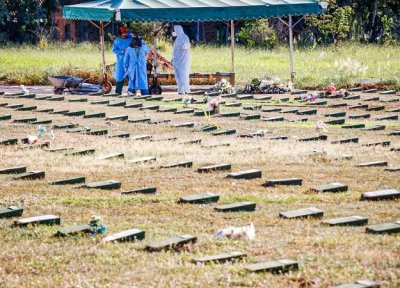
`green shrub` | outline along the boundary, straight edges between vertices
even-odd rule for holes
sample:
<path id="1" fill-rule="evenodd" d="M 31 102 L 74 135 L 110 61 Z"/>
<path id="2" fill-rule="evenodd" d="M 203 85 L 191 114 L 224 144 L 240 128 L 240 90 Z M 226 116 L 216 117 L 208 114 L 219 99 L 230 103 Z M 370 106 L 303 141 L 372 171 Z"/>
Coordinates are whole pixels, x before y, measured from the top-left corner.
<path id="1" fill-rule="evenodd" d="M 276 36 L 275 31 L 270 28 L 267 20 L 254 20 L 250 21 L 247 21 L 237 35 L 240 43 L 244 44 L 248 47 L 257 47 L 270 49 L 274 47 L 276 43 Z"/>

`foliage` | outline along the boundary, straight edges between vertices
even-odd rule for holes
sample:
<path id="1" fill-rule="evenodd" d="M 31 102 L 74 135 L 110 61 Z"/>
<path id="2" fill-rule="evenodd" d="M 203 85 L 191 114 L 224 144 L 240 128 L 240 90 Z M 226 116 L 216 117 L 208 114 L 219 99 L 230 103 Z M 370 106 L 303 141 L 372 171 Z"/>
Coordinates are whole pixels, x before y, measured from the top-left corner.
<path id="1" fill-rule="evenodd" d="M 266 48 L 270 49 L 274 47 L 276 43 L 276 37 L 275 32 L 269 25 L 267 20 L 254 20 L 250 21 L 247 21 L 241 29 L 237 35 L 240 43 L 244 44 L 248 47 L 257 47 Z"/>

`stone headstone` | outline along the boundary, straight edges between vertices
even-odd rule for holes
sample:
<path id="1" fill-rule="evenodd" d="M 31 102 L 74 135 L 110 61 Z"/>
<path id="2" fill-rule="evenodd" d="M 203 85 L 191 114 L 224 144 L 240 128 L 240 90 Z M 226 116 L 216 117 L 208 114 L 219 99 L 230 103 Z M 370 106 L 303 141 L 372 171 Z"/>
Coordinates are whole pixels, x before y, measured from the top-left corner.
<path id="1" fill-rule="evenodd" d="M 50 185 L 63 185 L 78 184 L 85 183 L 86 179 L 85 177 L 74 177 L 72 178 L 71 178 L 59 180 L 54 181 L 50 182 Z"/>
<path id="2" fill-rule="evenodd" d="M 287 114 L 294 113 L 292 114 L 297 114 L 299 110 L 297 109 L 288 109 L 286 110 L 281 110 L 280 113 Z"/>
<path id="3" fill-rule="evenodd" d="M 200 110 L 195 110 L 193 115 L 196 116 L 214 115 L 216 113 L 212 110 L 210 111 Z"/>
<path id="4" fill-rule="evenodd" d="M 86 185 L 82 186 L 82 187 L 86 188 L 97 189 L 110 190 L 117 189 L 121 188 L 121 182 L 116 180 L 106 180 L 108 181 L 103 181 L 87 183 Z"/>
<path id="5" fill-rule="evenodd" d="M 40 120 L 32 122 L 29 124 L 38 125 L 42 125 L 51 124 L 52 122 L 52 120 L 50 119 L 46 119 L 48 120 Z"/>
<path id="6" fill-rule="evenodd" d="M 95 153 L 95 149 L 82 149 L 84 150 L 73 151 L 65 154 L 65 156 L 78 156 L 94 154 Z"/>
<path id="7" fill-rule="evenodd" d="M 173 127 L 180 128 L 192 128 L 194 127 L 194 123 L 192 122 L 185 122 L 187 123 L 174 124 Z"/>
<path id="8" fill-rule="evenodd" d="M 119 120 L 123 121 L 128 120 L 128 115 L 114 115 L 116 116 L 111 116 L 106 118 L 106 120 Z"/>
<path id="9" fill-rule="evenodd" d="M 214 136 L 227 135 L 231 135 L 236 133 L 236 130 L 234 129 L 227 129 L 225 130 L 220 130 L 210 133 Z"/>
<path id="10" fill-rule="evenodd" d="M 385 168 L 384 171 L 393 172 L 400 172 L 400 166 L 395 167 Z"/>
<path id="11" fill-rule="evenodd" d="M 14 222 L 14 225 L 17 226 L 22 227 L 30 225 L 60 225 L 61 221 L 61 220 L 60 216 L 52 215 L 41 215 L 43 216 L 39 216 L 26 218 L 19 219 Z"/>
<path id="12" fill-rule="evenodd" d="M 37 121 L 37 118 L 19 118 L 21 119 L 16 119 L 12 122 L 17 123 L 29 123 Z"/>
<path id="13" fill-rule="evenodd" d="M 252 95 L 238 95 L 237 94 L 236 99 L 241 100 L 247 100 L 252 99 L 255 97 Z"/>
<path id="14" fill-rule="evenodd" d="M 391 115 L 387 116 L 379 116 L 374 119 L 378 121 L 391 120 L 398 120 L 398 115 Z"/>
<path id="15" fill-rule="evenodd" d="M 324 211 L 314 207 L 309 207 L 311 208 L 307 208 L 289 211 L 283 212 L 282 212 L 278 215 L 282 218 L 289 219 L 297 219 L 302 218 L 317 217 L 315 218 L 323 217 Z"/>
<path id="16" fill-rule="evenodd" d="M 105 105 L 110 103 L 110 101 L 108 100 L 99 100 L 95 101 L 92 101 L 91 104 L 96 105 Z"/>
<path id="17" fill-rule="evenodd" d="M 252 169 L 248 170 L 229 173 L 227 176 L 227 178 L 238 179 L 250 179 L 261 178 L 262 176 L 262 171 L 257 169 Z"/>
<path id="18" fill-rule="evenodd" d="M 383 106 L 377 106 L 369 107 L 368 106 L 367 111 L 380 111 L 385 110 L 385 106 L 381 105 Z"/>
<path id="19" fill-rule="evenodd" d="M 51 112 L 49 112 L 49 114 L 58 115 L 64 115 L 64 114 L 69 112 L 69 110 L 54 110 Z"/>
<path id="20" fill-rule="evenodd" d="M 25 166 L 21 166 L 17 167 L 12 167 L 0 169 L 0 174 L 17 174 L 26 173 L 27 167 Z"/>
<path id="21" fill-rule="evenodd" d="M 249 106 L 245 106 L 244 105 L 243 110 L 249 110 L 256 111 L 254 110 L 259 110 L 263 107 L 260 105 L 253 105 Z"/>
<path id="22" fill-rule="evenodd" d="M 326 105 L 328 102 L 325 100 L 317 100 L 319 101 L 312 102 L 308 102 L 307 105 L 313 106 L 317 106 Z"/>
<path id="23" fill-rule="evenodd" d="M 400 198 L 400 193 L 398 190 L 394 189 L 387 189 L 385 190 L 380 190 L 369 192 L 362 193 L 360 201 L 361 200 L 370 200 L 374 201 L 383 200 L 389 200 L 396 199 Z"/>
<path id="24" fill-rule="evenodd" d="M 369 280 L 360 280 L 356 282 L 355 283 L 338 285 L 333 287 L 334 288 L 377 288 L 381 287 L 379 283 Z"/>
<path id="25" fill-rule="evenodd" d="M 356 100 L 361 98 L 360 95 L 351 95 L 343 97 L 344 100 Z"/>
<path id="26" fill-rule="evenodd" d="M 66 130 L 67 133 L 86 133 L 90 131 L 92 129 L 89 127 L 76 127 L 78 128 L 74 128 Z"/>
<path id="27" fill-rule="evenodd" d="M 344 102 L 339 102 L 337 103 L 336 103 L 329 105 L 329 107 L 334 108 L 344 107 L 348 106 L 348 104 Z"/>
<path id="28" fill-rule="evenodd" d="M 335 144 L 342 144 L 353 143 L 357 143 L 359 142 L 359 138 L 357 137 L 349 137 L 351 138 L 346 138 L 338 140 L 333 141 L 330 143 Z"/>
<path id="29" fill-rule="evenodd" d="M 112 234 L 108 235 L 101 240 L 104 242 L 130 242 L 138 240 L 143 240 L 145 237 L 145 231 L 138 229 L 131 229 L 127 230 Z"/>
<path id="30" fill-rule="evenodd" d="M 372 88 L 374 89 L 369 89 L 361 91 L 364 93 L 374 93 L 378 92 L 378 89 Z"/>
<path id="31" fill-rule="evenodd" d="M 192 161 L 183 161 L 179 162 L 165 165 L 163 165 L 159 168 L 171 168 L 182 167 L 187 168 L 192 167 L 193 163 Z"/>
<path id="32" fill-rule="evenodd" d="M 386 166 L 388 165 L 387 161 L 375 161 L 373 162 L 368 162 L 357 164 L 356 167 L 369 167 L 382 166 Z"/>
<path id="33" fill-rule="evenodd" d="M 40 109 L 35 111 L 37 112 L 46 113 L 50 113 L 54 111 L 54 109 L 52 108 L 47 108 L 45 109 Z"/>
<path id="34" fill-rule="evenodd" d="M 386 112 L 393 113 L 400 112 L 400 107 L 398 108 L 397 108 L 386 110 Z"/>
<path id="35" fill-rule="evenodd" d="M 227 103 L 223 106 L 228 107 L 238 107 L 242 106 L 242 103 L 240 102 L 229 102 L 231 103 Z"/>
<path id="36" fill-rule="evenodd" d="M 202 140 L 203 139 L 194 139 L 196 140 L 192 140 L 180 143 L 181 144 L 201 144 Z"/>
<path id="37" fill-rule="evenodd" d="M 89 131 L 86 133 L 89 135 L 93 135 L 97 136 L 106 135 L 108 134 L 108 130 L 106 129 L 99 129 L 101 130 L 97 130 Z"/>
<path id="38" fill-rule="evenodd" d="M 125 108 L 139 108 L 143 107 L 143 104 L 141 103 L 130 103 L 132 104 L 128 104 L 123 107 Z"/>
<path id="39" fill-rule="evenodd" d="M 387 95 L 396 94 L 396 90 L 387 90 L 386 91 L 382 91 L 378 94 L 384 95 Z"/>
<path id="40" fill-rule="evenodd" d="M 197 169 L 197 172 L 202 173 L 218 171 L 222 171 L 231 170 L 231 164 L 218 164 L 216 165 L 204 166 Z"/>
<path id="41" fill-rule="evenodd" d="M 138 109 L 141 110 L 157 110 L 159 109 L 159 105 L 151 105 L 147 106 L 144 106 Z"/>
<path id="42" fill-rule="evenodd" d="M 127 139 L 130 140 L 134 140 L 132 141 L 139 140 L 149 140 L 153 137 L 150 135 L 135 135 L 137 136 L 132 136 Z"/>
<path id="43" fill-rule="evenodd" d="M 188 109 L 181 109 L 174 112 L 174 114 L 190 114 L 194 113 L 194 109 L 186 108 Z"/>
<path id="44" fill-rule="evenodd" d="M 335 182 L 331 183 L 322 185 L 314 186 L 310 188 L 311 191 L 320 192 L 346 192 L 348 189 L 348 185 L 343 184 L 338 182 Z"/>
<path id="45" fill-rule="evenodd" d="M 175 98 L 165 99 L 164 98 L 164 102 L 181 102 L 183 101 L 183 97 L 173 97 Z"/>
<path id="46" fill-rule="evenodd" d="M 76 128 L 78 125 L 74 123 L 66 122 L 68 123 L 63 123 L 55 124 L 53 127 L 53 129 L 69 129 Z"/>
<path id="47" fill-rule="evenodd" d="M 130 133 L 124 132 L 120 132 L 122 133 L 118 133 L 111 135 L 109 135 L 108 138 L 128 138 L 130 137 Z"/>
<path id="48" fill-rule="evenodd" d="M 37 109 L 37 106 L 26 106 L 18 108 L 17 107 L 16 111 L 32 111 Z"/>
<path id="49" fill-rule="evenodd" d="M 24 173 L 14 176 L 13 175 L 13 179 L 18 180 L 34 180 L 41 179 L 45 178 L 45 172 L 43 171 L 32 171 L 30 172 Z"/>
<path id="50" fill-rule="evenodd" d="M 277 136 L 269 137 L 269 140 L 286 140 L 290 137 L 282 135 L 281 136 Z"/>
<path id="51" fill-rule="evenodd" d="M 83 116 L 87 113 L 86 112 L 85 110 L 79 110 L 75 111 L 70 111 L 64 114 L 66 116 L 75 117 L 79 116 Z"/>
<path id="52" fill-rule="evenodd" d="M 302 179 L 298 178 L 288 178 L 284 179 L 273 179 L 267 180 L 264 186 L 269 187 L 273 187 L 278 185 L 293 186 L 301 186 L 302 184 Z"/>
<path id="53" fill-rule="evenodd" d="M 159 142 L 172 141 L 176 141 L 177 139 L 177 137 L 166 137 L 164 138 L 154 139 L 150 139 L 150 142 Z"/>
<path id="54" fill-rule="evenodd" d="M 11 139 L 0 139 L 0 145 L 16 145 L 18 143 L 18 139 L 14 138 L 9 138 Z"/>
<path id="55" fill-rule="evenodd" d="M 280 112 L 282 109 L 283 108 L 271 107 L 263 107 L 262 110 L 262 112 Z"/>
<path id="56" fill-rule="evenodd" d="M 326 220 L 321 223 L 330 226 L 362 226 L 368 224 L 368 218 L 361 216 L 356 215 L 356 216 L 343 217 L 331 219 Z"/>
<path id="57" fill-rule="evenodd" d="M 355 109 L 368 109 L 368 104 L 360 104 L 356 105 L 348 107 L 348 109 L 352 110 Z"/>
<path id="58" fill-rule="evenodd" d="M 152 125 L 156 124 L 160 124 L 169 123 L 172 121 L 168 119 L 162 119 L 160 120 L 156 120 L 148 122 L 148 124 L 154 124 Z"/>
<path id="59" fill-rule="evenodd" d="M 244 253 L 236 251 L 233 252 L 225 253 L 214 255 L 201 257 L 197 257 L 193 259 L 193 262 L 202 264 L 213 263 L 222 263 L 239 261 L 240 260 L 247 256 L 245 253 Z"/>
<path id="60" fill-rule="evenodd" d="M 303 142 L 318 141 L 325 141 L 329 138 L 328 137 L 327 135 L 319 135 L 319 136 L 304 138 L 298 139 L 299 142 Z"/>
<path id="61" fill-rule="evenodd" d="M 121 192 L 121 195 L 125 195 L 140 194 L 153 194 L 157 192 L 157 188 L 155 187 L 146 187 L 138 189 L 137 189 Z"/>
<path id="62" fill-rule="evenodd" d="M 199 204 L 205 204 L 214 203 L 219 201 L 220 196 L 210 192 L 209 193 L 193 195 L 182 197 L 180 198 L 179 203 Z"/>
<path id="63" fill-rule="evenodd" d="M 3 218 L 19 217 L 20 216 L 23 214 L 23 208 L 16 206 L 9 206 L 6 208 L 0 208 L 0 219 Z"/>
<path id="64" fill-rule="evenodd" d="M 131 119 L 127 121 L 130 123 L 146 123 L 151 121 L 151 119 L 149 118 L 143 118 L 139 119 Z"/>
<path id="65" fill-rule="evenodd" d="M 207 125 L 209 126 L 205 126 L 199 129 L 199 132 L 208 132 L 213 131 L 218 129 L 219 128 L 215 125 Z"/>
<path id="66" fill-rule="evenodd" d="M 345 123 L 345 119 L 336 119 L 332 120 L 324 121 L 325 124 L 332 125 L 343 125 Z"/>
<path id="67" fill-rule="evenodd" d="M 150 252 L 153 252 L 167 250 L 171 250 L 179 248 L 187 244 L 194 243 L 197 241 L 197 237 L 189 234 L 180 234 L 182 235 L 177 235 L 167 239 L 154 242 L 148 245 L 146 245 L 145 249 Z"/>
<path id="68" fill-rule="evenodd" d="M 378 224 L 376 225 L 368 226 L 366 229 L 366 233 L 377 234 L 385 234 L 400 233 L 400 221 L 394 221 L 396 222 Z"/>
<path id="69" fill-rule="evenodd" d="M 81 225 L 77 225 L 65 227 L 58 230 L 57 231 L 55 236 L 60 237 L 74 236 L 80 234 L 88 234 L 92 232 L 92 226 L 88 224 L 79 224 Z"/>
<path id="70" fill-rule="evenodd" d="M 0 115 L 0 121 L 10 120 L 12 117 L 12 115 L 8 114 L 4 114 L 6 115 Z"/>
<path id="71" fill-rule="evenodd" d="M 365 128 L 365 124 L 361 123 L 357 123 L 359 124 L 348 124 L 341 126 L 341 128 L 346 129 L 354 129 Z"/>
<path id="72" fill-rule="evenodd" d="M 64 101 L 65 99 L 65 97 L 63 96 L 53 96 L 45 100 L 50 101 Z"/>
<path id="73" fill-rule="evenodd" d="M 394 131 L 390 133 L 389 132 L 389 136 L 400 136 L 400 130 L 396 131 Z"/>
<path id="74" fill-rule="evenodd" d="M 5 108 L 14 109 L 20 108 L 24 106 L 23 104 L 9 104 L 5 106 Z"/>
<path id="75" fill-rule="evenodd" d="M 107 104 L 107 106 L 112 107 L 121 107 L 126 106 L 126 101 L 112 101 L 114 102 L 109 102 L 111 103 Z"/>
<path id="76" fill-rule="evenodd" d="M 385 103 L 390 103 L 399 102 L 400 100 L 400 99 L 396 98 L 393 98 L 389 99 L 384 99 L 380 100 L 380 102 Z"/>
<path id="77" fill-rule="evenodd" d="M 333 112 L 335 113 L 330 113 L 323 115 L 326 117 L 344 117 L 346 116 L 346 112 Z"/>
<path id="78" fill-rule="evenodd" d="M 286 119 L 283 117 L 271 117 L 267 118 L 262 118 L 263 121 L 270 122 L 278 122 L 283 121 Z"/>
<path id="79" fill-rule="evenodd" d="M 378 142 L 374 142 L 361 145 L 366 147 L 375 146 L 380 146 L 378 145 L 385 146 L 390 146 L 390 143 L 392 142 L 388 141 L 382 141 Z"/>
<path id="80" fill-rule="evenodd" d="M 78 102 L 86 102 L 89 100 L 86 98 L 79 98 L 75 99 L 70 99 L 67 101 L 73 103 Z"/>
<path id="81" fill-rule="evenodd" d="M 51 98 L 53 96 L 47 95 L 43 95 L 45 96 L 37 96 L 33 99 L 38 100 L 47 100 Z"/>
<path id="82" fill-rule="evenodd" d="M 362 87 L 352 87 L 354 88 L 349 88 L 348 91 L 351 92 L 358 92 L 362 91 Z"/>
<path id="83" fill-rule="evenodd" d="M 288 259 L 282 259 L 278 260 L 265 262 L 261 262 L 253 264 L 246 265 L 244 268 L 248 271 L 251 272 L 269 272 L 277 274 L 281 274 L 286 273 L 293 270 L 297 270 L 299 269 L 299 265 L 297 261 Z"/>
<path id="84" fill-rule="evenodd" d="M 307 109 L 305 110 L 300 110 L 296 113 L 299 115 L 316 115 L 318 111 L 317 109 Z"/>
<path id="85" fill-rule="evenodd" d="M 385 130 L 386 126 L 384 125 L 375 125 L 367 128 L 363 128 L 360 130 L 365 131 L 376 131 Z"/>
<path id="86" fill-rule="evenodd" d="M 130 160 L 127 162 L 135 164 L 140 163 L 146 163 L 156 161 L 156 157 L 148 156 L 150 157 L 143 157 Z"/>
<path id="87" fill-rule="evenodd" d="M 248 201 L 244 201 L 242 202 L 238 202 L 230 204 L 220 205 L 215 207 L 214 210 L 218 212 L 252 212 L 256 210 L 256 203 Z"/>
<path id="88" fill-rule="evenodd" d="M 380 101 L 378 100 L 380 99 L 379 96 L 375 97 L 370 97 L 363 100 L 363 101 L 368 102 Z"/>

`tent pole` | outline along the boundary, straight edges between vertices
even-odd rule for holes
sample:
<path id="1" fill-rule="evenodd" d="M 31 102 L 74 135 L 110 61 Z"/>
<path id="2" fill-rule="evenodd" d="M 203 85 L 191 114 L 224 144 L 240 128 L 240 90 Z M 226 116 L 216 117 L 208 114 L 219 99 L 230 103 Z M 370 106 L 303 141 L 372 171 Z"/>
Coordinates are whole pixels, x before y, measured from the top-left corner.
<path id="1" fill-rule="evenodd" d="M 231 72 L 235 73 L 235 50 L 234 52 L 235 46 L 235 35 L 234 24 L 234 20 L 232 20 L 230 21 L 231 31 L 230 30 L 231 38 Z M 235 78 L 233 77 L 231 82 L 233 82 L 232 85 L 236 84 L 234 83 Z"/>
<path id="2" fill-rule="evenodd" d="M 290 58 L 290 82 L 294 84 L 294 55 L 293 48 L 293 30 L 292 19 L 292 15 L 289 15 L 289 20 L 288 24 L 289 30 L 289 40 Z"/>
<path id="3" fill-rule="evenodd" d="M 101 20 L 100 25 L 100 42 L 102 57 L 102 66 L 103 78 L 106 74 L 106 70 L 105 57 L 105 50 L 104 33 L 104 24 Z"/>
<path id="4" fill-rule="evenodd" d="M 154 77 L 157 77 L 157 39 L 156 24 L 157 23 L 153 22 L 152 31 L 153 29 L 153 48 L 154 52 L 153 59 L 153 66 L 154 70 L 153 73 Z"/>

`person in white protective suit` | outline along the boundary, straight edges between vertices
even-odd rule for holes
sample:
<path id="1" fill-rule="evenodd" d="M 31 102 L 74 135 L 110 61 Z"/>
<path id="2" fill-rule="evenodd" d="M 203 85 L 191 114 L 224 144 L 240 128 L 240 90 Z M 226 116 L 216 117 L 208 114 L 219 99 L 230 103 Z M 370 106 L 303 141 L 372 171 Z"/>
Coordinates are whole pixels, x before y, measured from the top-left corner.
<path id="1" fill-rule="evenodd" d="M 178 94 L 186 94 L 190 92 L 189 78 L 190 70 L 190 46 L 191 46 L 189 38 L 184 32 L 182 26 L 178 25 L 174 25 L 174 29 L 173 36 L 176 36 L 176 39 L 174 43 L 173 50 L 173 55 L 172 62 L 174 70 L 175 76 L 176 81 L 178 86 Z"/>

